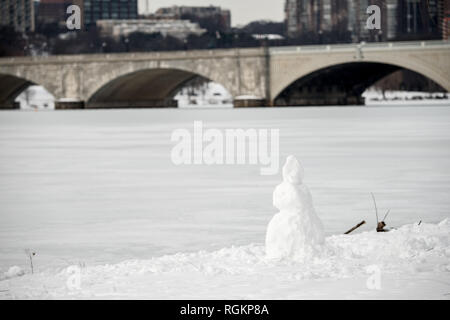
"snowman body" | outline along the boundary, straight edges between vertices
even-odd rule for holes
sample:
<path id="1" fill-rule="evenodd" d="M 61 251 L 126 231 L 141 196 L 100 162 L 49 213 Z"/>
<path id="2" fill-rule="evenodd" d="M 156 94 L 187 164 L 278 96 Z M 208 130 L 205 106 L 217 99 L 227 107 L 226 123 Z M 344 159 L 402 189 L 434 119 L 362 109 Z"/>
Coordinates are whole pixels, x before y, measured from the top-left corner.
<path id="1" fill-rule="evenodd" d="M 300 259 L 310 257 L 320 248 L 324 241 L 324 237 L 323 226 L 314 209 L 311 194 L 307 186 L 303 184 L 303 170 L 295 157 L 289 156 L 283 169 L 283 182 L 276 187 L 273 196 L 273 204 L 280 211 L 272 219 L 269 224 L 266 235 L 266 253 L 268 258 L 275 259 L 289 258 Z"/>

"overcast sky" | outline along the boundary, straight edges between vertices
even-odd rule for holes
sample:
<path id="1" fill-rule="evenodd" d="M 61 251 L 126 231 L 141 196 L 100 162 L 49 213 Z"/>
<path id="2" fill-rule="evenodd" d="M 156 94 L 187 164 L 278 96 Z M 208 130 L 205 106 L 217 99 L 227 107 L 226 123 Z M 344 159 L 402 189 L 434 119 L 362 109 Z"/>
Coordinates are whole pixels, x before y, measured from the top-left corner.
<path id="1" fill-rule="evenodd" d="M 217 1 L 209 0 L 139 0 L 139 9 L 142 14 L 146 11 L 146 4 L 148 1 L 150 13 L 161 7 L 165 7 L 174 5 L 195 6 L 208 6 L 210 5 L 219 6 L 225 9 L 230 9 L 232 14 L 232 22 L 233 26 L 250 22 L 256 20 L 265 20 L 282 21 L 284 17 L 284 6 L 285 0 L 215 0 Z"/>

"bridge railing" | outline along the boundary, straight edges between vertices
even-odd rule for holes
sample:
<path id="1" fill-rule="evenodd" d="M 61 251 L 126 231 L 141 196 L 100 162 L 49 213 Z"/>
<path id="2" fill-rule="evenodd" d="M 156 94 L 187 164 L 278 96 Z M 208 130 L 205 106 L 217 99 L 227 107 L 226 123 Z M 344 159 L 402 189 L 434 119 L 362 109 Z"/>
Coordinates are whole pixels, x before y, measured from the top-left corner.
<path id="1" fill-rule="evenodd" d="M 399 50 L 412 49 L 435 48 L 450 48 L 450 41 L 436 40 L 430 41 L 410 41 L 388 42 L 380 42 L 344 44 L 322 45 L 291 46 L 281 47 L 274 47 L 270 48 L 270 53 L 283 54 L 283 53 L 290 54 L 294 53 L 329 52 L 348 52 L 353 51 L 359 48 L 362 50 Z"/>

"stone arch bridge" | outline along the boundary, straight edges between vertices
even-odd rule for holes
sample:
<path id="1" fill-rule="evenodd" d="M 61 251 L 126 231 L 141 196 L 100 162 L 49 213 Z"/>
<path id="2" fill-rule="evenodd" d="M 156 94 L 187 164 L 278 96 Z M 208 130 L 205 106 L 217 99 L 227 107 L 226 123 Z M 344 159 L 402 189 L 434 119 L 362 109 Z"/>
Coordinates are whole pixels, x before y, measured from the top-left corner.
<path id="1" fill-rule="evenodd" d="M 55 96 L 57 108 L 177 107 L 173 97 L 181 87 L 196 77 L 202 77 L 223 85 L 235 99 L 235 106 L 341 105 L 363 104 L 362 94 L 367 87 L 396 70 L 407 69 L 418 73 L 430 79 L 446 90 L 450 91 L 450 42 L 441 41 L 407 42 L 284 47 L 140 53 L 76 55 L 37 57 L 17 57 L 0 59 L 0 108 L 15 108 L 14 99 L 30 84 L 42 85 Z"/>

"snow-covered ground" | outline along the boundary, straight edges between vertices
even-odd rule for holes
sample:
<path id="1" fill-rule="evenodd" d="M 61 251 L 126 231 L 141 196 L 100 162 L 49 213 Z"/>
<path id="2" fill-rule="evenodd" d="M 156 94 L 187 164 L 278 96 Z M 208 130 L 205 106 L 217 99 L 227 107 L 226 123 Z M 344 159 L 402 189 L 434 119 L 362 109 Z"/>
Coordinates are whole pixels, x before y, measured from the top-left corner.
<path id="1" fill-rule="evenodd" d="M 195 91 L 194 95 L 189 94 L 190 89 L 186 88 L 182 89 L 175 97 L 174 99 L 178 101 L 179 108 L 233 108 L 233 98 L 223 86 L 217 83 L 209 82 L 202 87 Z"/>
<path id="2" fill-rule="evenodd" d="M 233 108 L 233 98 L 223 86 L 217 83 L 208 82 L 193 91 L 189 88 L 182 88 L 174 98 L 178 102 L 179 108 Z M 363 96 L 366 100 L 366 105 L 370 106 L 385 105 L 404 105 L 408 106 L 415 105 L 450 105 L 450 95 L 442 93 L 412 92 L 402 91 L 386 91 L 383 97 L 383 93 L 374 89 L 369 89 L 364 92 Z M 50 110 L 54 109 L 54 96 L 41 86 L 31 86 L 15 99 L 20 103 L 21 109 L 26 110 L 46 109 Z M 241 96 L 236 99 L 260 99 L 259 97 L 251 96 Z"/>
<path id="3" fill-rule="evenodd" d="M 32 275 L 24 275 L 18 270 L 14 270 L 0 277 L 0 298 L 21 299 L 192 299 L 450 299 L 450 251 L 449 246 L 450 220 L 446 219 L 438 224 L 410 224 L 388 233 L 365 232 L 353 235 L 339 235 L 328 237 L 321 253 L 311 260 L 299 262 L 292 260 L 271 260 L 266 258 L 263 246 L 256 244 L 237 247 L 229 247 L 210 252 L 181 253 L 143 260 L 128 260 L 120 263 L 91 266 L 77 265 L 61 268 L 49 268 Z"/>
<path id="4" fill-rule="evenodd" d="M 29 87 L 17 97 L 15 101 L 20 103 L 20 108 L 24 110 L 31 110 L 44 109 L 53 110 L 55 105 L 55 99 L 53 95 L 47 91 L 44 87 L 34 85 Z"/>
<path id="5" fill-rule="evenodd" d="M 194 94 L 190 93 L 191 89 L 187 88 L 182 89 L 174 98 L 178 103 L 180 108 L 233 108 L 233 98 L 223 86 L 214 82 L 210 82 L 197 89 Z M 20 103 L 21 110 L 34 110 L 38 109 L 49 110 L 54 110 L 55 97 L 43 87 L 34 85 L 29 87 L 17 97 L 15 101 Z"/>
<path id="6" fill-rule="evenodd" d="M 293 108 L 194 110 L 102 110 L 55 112 L 33 112 L 5 111 L 0 114 L 0 298 L 19 298 L 287 298 L 431 298 L 448 299 L 450 290 L 449 256 L 449 237 L 450 179 L 450 107 L 397 107 Z M 305 263 L 267 260 L 264 255 L 264 241 L 267 225 L 277 211 L 272 205 L 272 191 L 281 181 L 281 175 L 261 177 L 259 166 L 174 166 L 170 159 L 172 130 L 180 128 L 192 129 L 194 120 L 201 120 L 209 128 L 280 128 L 280 161 L 290 154 L 296 155 L 305 168 L 305 182 L 310 188 L 317 213 L 325 228 L 325 250 L 314 259 Z M 389 233 L 374 233 L 375 219 L 370 192 L 375 194 L 381 212 L 392 209 L 386 224 L 399 229 Z M 372 265 L 381 275 L 381 290 L 369 290 L 366 284 Z M 35 273 L 31 275 L 25 248 L 37 252 L 33 259 Z M 67 285 L 77 273 L 74 264 L 81 272 L 79 290 Z M 364 219 L 368 223 L 347 237 L 341 234 Z"/>
<path id="7" fill-rule="evenodd" d="M 366 105 L 372 106 L 379 105 L 404 105 L 408 106 L 415 105 L 450 105 L 450 96 L 449 94 L 437 92 L 437 93 L 420 92 L 408 91 L 385 91 L 384 96 L 382 92 L 372 89 L 368 89 L 362 94 L 366 99 Z"/>

